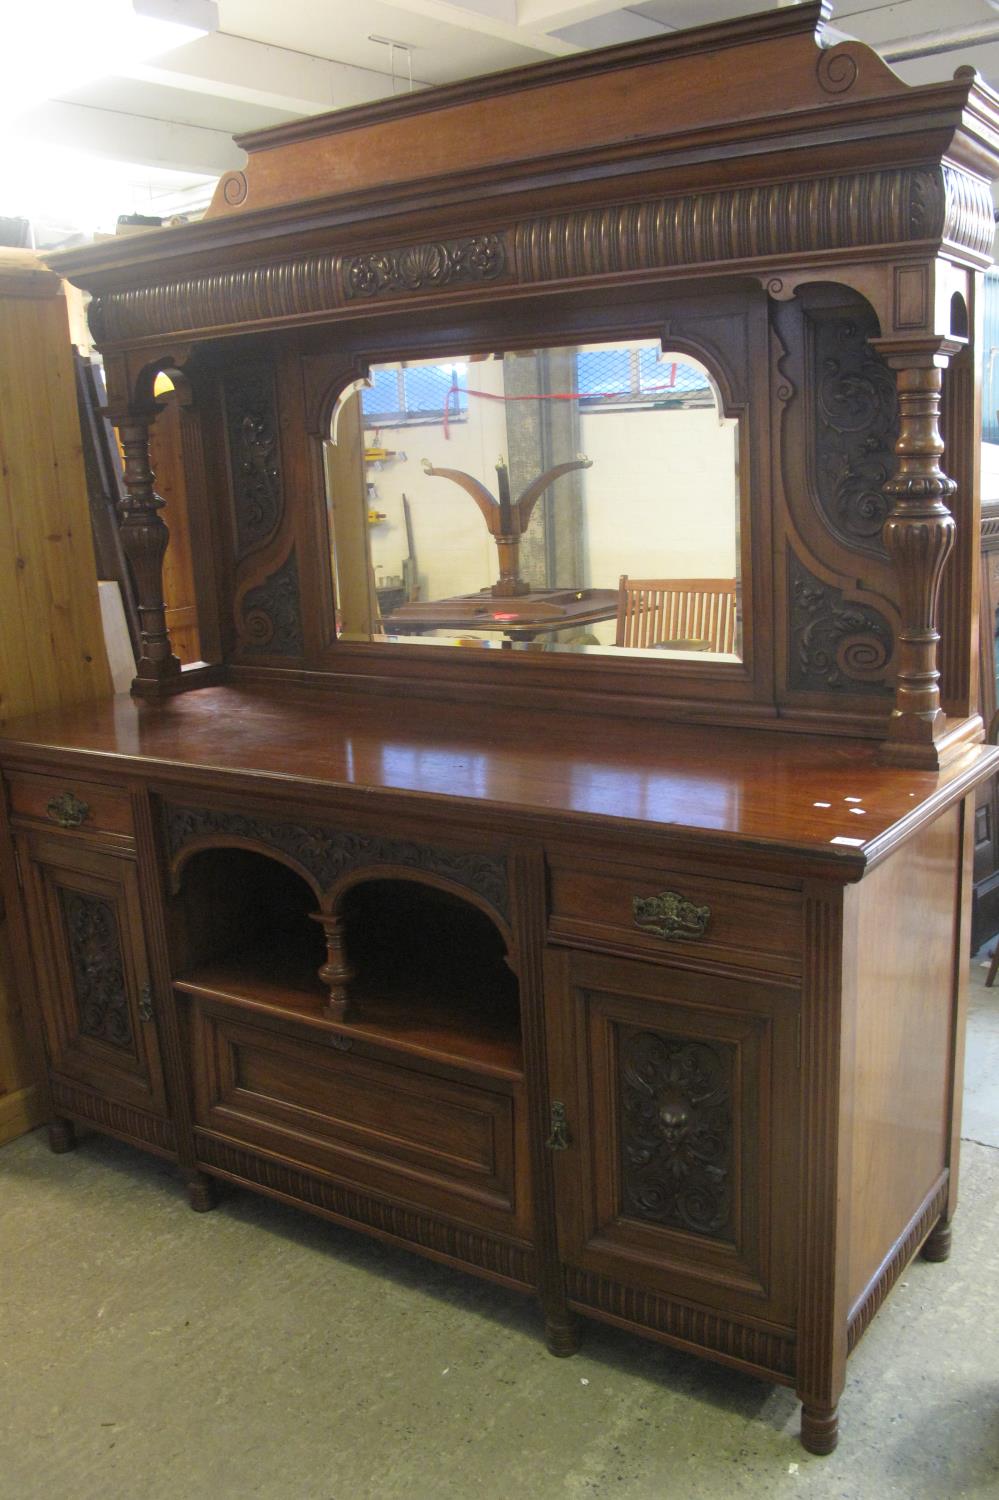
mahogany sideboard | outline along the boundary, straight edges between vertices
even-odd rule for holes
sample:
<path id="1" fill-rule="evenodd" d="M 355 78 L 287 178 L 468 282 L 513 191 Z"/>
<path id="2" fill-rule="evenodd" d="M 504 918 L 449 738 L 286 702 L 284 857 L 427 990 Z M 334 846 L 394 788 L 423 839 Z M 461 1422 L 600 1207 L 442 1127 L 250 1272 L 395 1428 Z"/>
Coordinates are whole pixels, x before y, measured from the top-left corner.
<path id="1" fill-rule="evenodd" d="M 245 139 L 247 167 L 223 178 L 207 220 L 52 257 L 87 292 L 126 462 L 120 536 L 136 582 L 143 648 L 131 697 L 3 727 L 4 888 L 37 1002 L 27 1007 L 56 1150 L 83 1121 L 178 1162 L 200 1210 L 222 1177 L 537 1295 L 553 1353 L 572 1353 L 579 1316 L 602 1319 L 795 1387 L 808 1449 L 832 1449 L 848 1353 L 914 1253 L 945 1259 L 954 1209 L 976 787 L 995 770 L 978 705 L 978 331 L 981 275 L 991 256 L 999 100 L 964 69 L 949 82 L 910 89 L 860 43 L 822 44 L 823 5 L 809 3 L 277 127 Z M 582 423 L 578 351 L 625 346 L 633 370 L 648 356 L 695 367 L 727 449 L 739 640 L 725 656 L 553 641 L 496 648 L 387 638 L 376 627 L 361 393 L 381 369 L 402 392 L 410 365 L 548 371 L 512 400 L 565 400 L 555 417 L 505 426 L 514 489 L 590 468 L 624 534 L 635 471 L 664 401 L 625 390 L 645 427 L 620 460 L 581 461 L 551 446 Z M 177 390 L 203 661 L 181 668 L 171 646 L 161 582 L 167 535 L 148 457 L 161 371 Z M 547 550 L 497 532 L 487 485 L 459 466 L 500 545 L 521 544 L 522 588 L 589 587 L 575 530 L 583 489 L 541 503 Z M 678 535 L 707 506 L 707 465 L 688 470 L 682 494 L 667 456 L 660 486 Z M 659 504 L 657 489 L 614 576 L 638 576 Z M 679 561 L 665 577 L 715 575 Z"/>
<path id="2" fill-rule="evenodd" d="M 72 1145 L 74 1121 L 95 1126 L 180 1163 L 197 1209 L 211 1206 L 211 1178 L 230 1179 L 540 1296 L 553 1353 L 575 1348 L 574 1313 L 603 1319 L 797 1387 L 806 1444 L 816 1452 L 832 1446 L 847 1355 L 916 1249 L 945 1258 L 955 1195 L 974 787 L 998 756 L 972 748 L 941 773 L 879 768 L 869 743 L 744 731 L 715 735 L 708 756 L 700 728 L 609 725 L 609 721 L 521 717 L 414 705 L 404 722 L 377 698 L 337 701 L 221 686 L 148 705 L 125 699 L 22 723 L 0 746 L 17 872 L 8 872 L 11 906 L 23 900 L 27 930 L 21 964 L 36 978 L 35 1042 L 47 1073 L 54 1149 Z M 355 971 L 345 1016 L 326 1015 L 314 913 L 342 912 Z"/>

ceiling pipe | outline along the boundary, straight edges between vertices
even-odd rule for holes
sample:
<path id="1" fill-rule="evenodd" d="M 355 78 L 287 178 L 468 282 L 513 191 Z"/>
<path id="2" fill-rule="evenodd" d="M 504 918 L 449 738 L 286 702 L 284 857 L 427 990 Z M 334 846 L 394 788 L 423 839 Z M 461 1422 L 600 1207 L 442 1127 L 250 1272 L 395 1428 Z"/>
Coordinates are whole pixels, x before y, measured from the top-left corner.
<path id="1" fill-rule="evenodd" d="M 875 49 L 886 62 L 892 63 L 933 56 L 978 45 L 999 42 L 999 19 L 991 21 L 970 23 L 961 27 L 923 34 L 908 38 L 874 44 Z"/>

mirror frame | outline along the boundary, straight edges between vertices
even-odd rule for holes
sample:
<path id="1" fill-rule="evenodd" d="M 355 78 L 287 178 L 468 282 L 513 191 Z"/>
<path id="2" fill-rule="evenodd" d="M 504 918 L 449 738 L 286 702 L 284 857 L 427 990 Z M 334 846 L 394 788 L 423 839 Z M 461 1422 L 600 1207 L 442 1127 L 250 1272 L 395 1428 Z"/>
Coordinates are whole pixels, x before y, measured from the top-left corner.
<path id="1" fill-rule="evenodd" d="M 597 307 L 591 295 L 525 301 L 498 313 L 463 307 L 460 318 L 406 315 L 402 329 L 390 329 L 386 320 L 330 331 L 306 341 L 303 357 L 310 392 L 309 429 L 318 452 L 312 468 L 324 479 L 323 451 L 340 396 L 379 363 L 477 353 L 657 338 L 665 348 L 698 360 L 710 374 L 722 401 L 721 415 L 738 420 L 740 572 L 742 603 L 742 660 L 737 663 L 562 653 L 499 651 L 465 652 L 391 641 L 351 641 L 335 639 L 332 567 L 329 605 L 330 637 L 320 668 L 348 680 L 390 686 L 405 677 L 408 692 L 475 698 L 528 705 L 557 693 L 563 706 L 603 712 L 636 711 L 676 717 L 678 706 L 736 715 L 773 719 L 772 477 L 770 467 L 771 388 L 775 374 L 766 291 L 758 281 L 742 280 L 731 286 L 663 291 L 651 299 L 647 288 L 609 289 L 606 302 Z M 324 485 L 324 515 L 329 504 Z"/>

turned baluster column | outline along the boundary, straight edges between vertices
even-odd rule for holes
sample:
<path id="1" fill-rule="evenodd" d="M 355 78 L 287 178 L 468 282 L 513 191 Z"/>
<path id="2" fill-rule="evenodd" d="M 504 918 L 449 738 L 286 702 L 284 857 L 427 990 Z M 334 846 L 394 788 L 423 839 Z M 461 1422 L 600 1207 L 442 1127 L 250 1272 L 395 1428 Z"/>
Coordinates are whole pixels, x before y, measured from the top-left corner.
<path id="1" fill-rule="evenodd" d="M 939 766 L 946 719 L 940 705 L 937 612 L 942 571 L 954 544 L 955 522 L 948 505 L 957 487 L 939 466 L 944 449 L 939 427 L 943 369 L 959 346 L 939 338 L 920 347 L 875 342 L 897 373 L 899 435 L 895 447 L 897 471 L 884 487 L 894 506 L 884 525 L 883 537 L 898 580 L 902 625 L 898 640 L 898 668 L 895 706 L 880 757 L 887 762 L 934 769 Z"/>
<path id="2" fill-rule="evenodd" d="M 173 653 L 166 621 L 162 577 L 162 564 L 169 538 L 169 531 L 159 513 L 165 502 L 155 493 L 149 459 L 149 428 L 156 415 L 152 413 L 127 414 L 116 421 L 124 457 L 124 481 L 128 494 L 121 506 L 120 538 L 135 581 L 141 638 L 141 654 L 133 691 L 142 693 L 143 685 L 154 685 L 176 676 L 181 670 L 179 661 Z"/>
<path id="3" fill-rule="evenodd" d="M 337 913 L 320 912 L 309 914 L 323 927 L 327 946 L 327 959 L 318 972 L 319 978 L 328 988 L 328 999 L 323 1008 L 323 1012 L 329 1019 L 342 1020 L 347 1018 L 349 997 L 348 986 L 355 972 L 347 956 L 345 940 L 345 924 Z"/>

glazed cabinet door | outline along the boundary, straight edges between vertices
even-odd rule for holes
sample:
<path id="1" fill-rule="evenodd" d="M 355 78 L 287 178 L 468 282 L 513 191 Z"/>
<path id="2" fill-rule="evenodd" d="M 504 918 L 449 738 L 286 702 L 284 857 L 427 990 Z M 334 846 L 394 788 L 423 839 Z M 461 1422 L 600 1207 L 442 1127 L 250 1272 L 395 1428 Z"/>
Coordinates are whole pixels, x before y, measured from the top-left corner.
<path id="1" fill-rule="evenodd" d="M 105 1098 L 158 1114 L 167 1114 L 136 870 L 132 860 L 53 837 L 21 833 L 16 842 L 50 1071 L 92 1089 Z"/>
<path id="2" fill-rule="evenodd" d="M 556 1179 L 560 1249 L 571 1287 L 594 1297 L 594 1288 L 633 1288 L 789 1327 L 795 1310 L 798 1201 L 798 993 L 795 987 L 680 971 L 641 962 L 549 949 L 546 986 L 551 1047 L 552 1148 Z"/>

